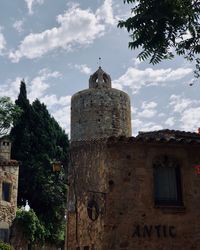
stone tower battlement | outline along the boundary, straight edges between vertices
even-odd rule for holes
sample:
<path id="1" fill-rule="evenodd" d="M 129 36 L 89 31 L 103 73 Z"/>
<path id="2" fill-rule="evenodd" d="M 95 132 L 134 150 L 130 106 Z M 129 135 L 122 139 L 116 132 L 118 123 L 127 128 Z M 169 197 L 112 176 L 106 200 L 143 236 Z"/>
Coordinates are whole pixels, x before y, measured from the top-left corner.
<path id="1" fill-rule="evenodd" d="M 109 75 L 100 68 L 102 67 L 99 67 L 99 68 L 94 74 L 90 76 L 89 81 L 89 88 L 111 88 L 111 79 L 110 75 Z"/>
<path id="2" fill-rule="evenodd" d="M 111 80 L 110 76 L 99 67 L 99 68 L 94 74 L 90 76 L 89 81 L 89 89 L 84 90 L 77 93 L 72 96 L 71 105 L 71 141 L 89 140 L 106 138 L 112 136 L 124 136 L 128 137 L 131 136 L 131 117 L 130 100 L 128 95 L 123 91 L 112 88 L 111 84 Z"/>

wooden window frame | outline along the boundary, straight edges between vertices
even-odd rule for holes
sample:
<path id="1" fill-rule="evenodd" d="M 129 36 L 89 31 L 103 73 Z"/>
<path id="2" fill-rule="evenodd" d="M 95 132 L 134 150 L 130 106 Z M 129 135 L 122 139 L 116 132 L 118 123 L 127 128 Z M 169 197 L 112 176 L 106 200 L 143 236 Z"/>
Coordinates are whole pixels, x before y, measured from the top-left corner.
<path id="1" fill-rule="evenodd" d="M 167 156 L 163 156 L 165 157 L 159 157 L 159 160 L 158 160 L 153 163 L 153 172 L 154 190 L 154 203 L 156 207 L 178 207 L 182 207 L 184 206 L 183 201 L 182 191 L 181 174 L 180 166 L 179 165 L 175 159 Z M 176 178 L 176 184 L 177 198 L 176 200 L 166 199 L 160 200 L 162 199 L 157 199 L 156 194 L 156 169 L 158 169 L 159 168 L 173 168 L 175 172 Z M 170 165 L 169 163 L 170 161 Z"/>

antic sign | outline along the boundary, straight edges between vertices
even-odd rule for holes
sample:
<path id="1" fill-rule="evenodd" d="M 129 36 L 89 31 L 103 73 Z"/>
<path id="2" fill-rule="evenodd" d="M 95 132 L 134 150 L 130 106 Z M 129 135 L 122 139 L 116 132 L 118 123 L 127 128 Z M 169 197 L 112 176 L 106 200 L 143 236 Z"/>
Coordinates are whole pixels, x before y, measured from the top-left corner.
<path id="1" fill-rule="evenodd" d="M 146 225 L 140 226 L 142 225 L 136 225 L 133 232 L 132 237 L 136 237 L 141 238 L 139 237 L 146 238 L 154 237 L 161 238 L 161 237 L 164 238 L 170 237 L 172 238 L 176 237 L 176 229 L 174 226 L 160 225 Z"/>

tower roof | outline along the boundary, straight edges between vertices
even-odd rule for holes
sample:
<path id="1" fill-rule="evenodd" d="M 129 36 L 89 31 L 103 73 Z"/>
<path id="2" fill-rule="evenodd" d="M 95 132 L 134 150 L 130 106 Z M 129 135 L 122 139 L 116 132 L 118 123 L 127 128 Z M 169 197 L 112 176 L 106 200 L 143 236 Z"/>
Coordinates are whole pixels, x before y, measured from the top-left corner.
<path id="1" fill-rule="evenodd" d="M 90 76 L 89 81 L 89 88 L 111 88 L 111 79 L 110 75 L 103 71 L 101 67 L 99 67 L 97 71 L 93 74 Z"/>

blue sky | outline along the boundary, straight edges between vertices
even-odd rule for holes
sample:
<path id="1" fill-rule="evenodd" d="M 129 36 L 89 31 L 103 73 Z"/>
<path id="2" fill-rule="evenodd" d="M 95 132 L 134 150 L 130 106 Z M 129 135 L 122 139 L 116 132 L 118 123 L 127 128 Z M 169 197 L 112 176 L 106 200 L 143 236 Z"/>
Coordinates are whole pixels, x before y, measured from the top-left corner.
<path id="1" fill-rule="evenodd" d="M 156 66 L 152 66 L 145 62 L 138 61 L 137 57 L 138 51 L 132 51 L 128 49 L 129 34 L 125 31 L 117 28 L 118 20 L 127 17 L 130 11 L 130 6 L 124 5 L 122 0 L 86 0 L 82 1 L 50 0 L 17 0 L 13 1 L 1 0 L 0 7 L 0 96 L 9 96 L 15 101 L 19 92 L 20 79 L 24 78 L 27 85 L 28 98 L 32 101 L 37 97 L 46 104 L 50 112 L 64 129 L 69 133 L 70 123 L 70 98 L 75 92 L 87 88 L 89 76 L 98 68 L 98 57 L 102 58 L 101 66 L 112 78 L 113 87 L 123 90 L 130 95 L 132 106 L 132 120 L 133 134 L 136 135 L 140 131 L 147 131 L 167 128 L 190 131 L 196 131 L 200 124 L 200 102 L 199 98 L 200 86 L 197 82 L 192 86 L 188 86 L 193 80 L 193 66 L 181 58 L 176 58 L 172 61 L 164 62 Z"/>

